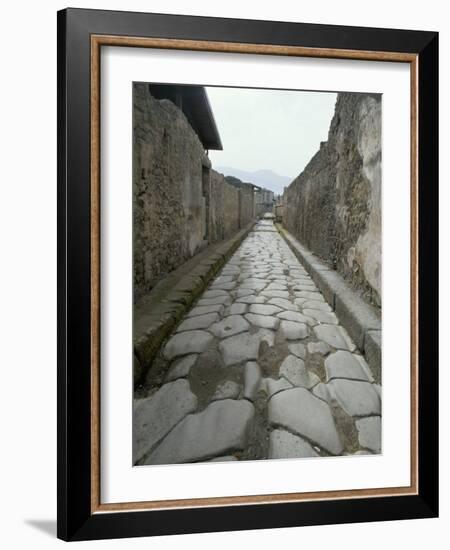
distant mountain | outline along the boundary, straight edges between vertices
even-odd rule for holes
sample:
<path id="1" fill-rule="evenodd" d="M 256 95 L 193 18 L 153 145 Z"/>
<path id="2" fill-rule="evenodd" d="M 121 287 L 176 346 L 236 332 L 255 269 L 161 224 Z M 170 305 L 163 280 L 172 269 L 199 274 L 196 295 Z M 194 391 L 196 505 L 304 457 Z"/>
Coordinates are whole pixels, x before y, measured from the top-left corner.
<path id="1" fill-rule="evenodd" d="M 286 176 L 282 176 L 269 169 L 263 169 L 252 172 L 233 168 L 231 167 L 214 167 L 215 170 L 227 176 L 233 176 L 244 182 L 248 182 L 267 189 L 271 190 L 276 194 L 282 194 L 284 187 L 288 186 L 294 178 L 291 178 Z"/>

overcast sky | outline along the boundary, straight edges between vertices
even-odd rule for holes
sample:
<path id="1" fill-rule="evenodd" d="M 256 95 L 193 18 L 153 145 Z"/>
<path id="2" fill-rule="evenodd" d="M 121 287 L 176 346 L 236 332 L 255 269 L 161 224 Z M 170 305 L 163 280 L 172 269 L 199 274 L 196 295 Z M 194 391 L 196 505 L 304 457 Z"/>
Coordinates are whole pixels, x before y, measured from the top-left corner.
<path id="1" fill-rule="evenodd" d="M 263 169 L 270 169 L 282 176 L 296 177 L 320 147 L 320 142 L 326 140 L 330 123 L 333 115 L 336 98 L 336 93 L 287 91 L 232 88 L 207 87 L 207 91 L 223 146 L 223 151 L 210 151 L 210 156 L 213 166 L 223 166 L 252 171 Z"/>

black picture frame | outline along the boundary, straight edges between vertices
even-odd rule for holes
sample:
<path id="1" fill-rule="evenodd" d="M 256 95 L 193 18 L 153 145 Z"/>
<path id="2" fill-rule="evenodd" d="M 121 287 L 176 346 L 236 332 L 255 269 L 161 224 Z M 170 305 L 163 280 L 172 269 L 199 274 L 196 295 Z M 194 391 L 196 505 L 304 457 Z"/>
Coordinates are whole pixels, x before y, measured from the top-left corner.
<path id="1" fill-rule="evenodd" d="M 436 517 L 438 513 L 438 112 L 438 33 L 431 32 L 185 16 L 78 9 L 66 9 L 58 13 L 58 363 L 58 537 L 65 540 L 78 540 L 253 529 Z M 92 428 L 91 399 L 92 391 L 91 366 L 92 350 L 91 327 L 91 114 L 91 35 L 125 36 L 321 48 L 351 51 L 408 53 L 417 56 L 418 198 L 418 364 L 418 490 L 416 495 L 237 505 L 93 513 L 91 502 L 93 478 L 90 432 Z"/>

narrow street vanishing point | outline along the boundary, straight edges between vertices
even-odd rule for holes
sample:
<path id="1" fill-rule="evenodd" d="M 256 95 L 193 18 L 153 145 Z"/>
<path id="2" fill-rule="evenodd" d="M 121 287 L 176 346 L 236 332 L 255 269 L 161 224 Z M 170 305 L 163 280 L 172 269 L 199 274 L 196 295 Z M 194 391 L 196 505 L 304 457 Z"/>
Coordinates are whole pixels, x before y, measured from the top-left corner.
<path id="1" fill-rule="evenodd" d="M 266 214 L 254 227 L 225 266 L 182 320 L 160 351 L 143 384 L 135 393 L 133 459 L 135 465 L 329 456 L 381 453 L 381 387 L 374 381 L 369 367 L 335 314 L 275 227 L 272 214 Z"/>

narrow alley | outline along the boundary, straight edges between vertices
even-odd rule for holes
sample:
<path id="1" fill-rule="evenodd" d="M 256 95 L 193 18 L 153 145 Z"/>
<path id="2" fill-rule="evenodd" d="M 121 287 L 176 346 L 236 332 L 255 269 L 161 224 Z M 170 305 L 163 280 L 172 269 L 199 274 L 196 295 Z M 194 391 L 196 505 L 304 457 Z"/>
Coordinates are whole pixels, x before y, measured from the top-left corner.
<path id="1" fill-rule="evenodd" d="M 270 214 L 266 214 L 254 227 L 245 240 L 180 323 L 162 348 L 143 384 L 135 393 L 133 463 L 139 465 L 215 461 L 270 459 L 379 453 L 381 449 L 381 387 L 375 383 L 368 365 L 308 274 L 277 230 Z"/>

